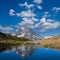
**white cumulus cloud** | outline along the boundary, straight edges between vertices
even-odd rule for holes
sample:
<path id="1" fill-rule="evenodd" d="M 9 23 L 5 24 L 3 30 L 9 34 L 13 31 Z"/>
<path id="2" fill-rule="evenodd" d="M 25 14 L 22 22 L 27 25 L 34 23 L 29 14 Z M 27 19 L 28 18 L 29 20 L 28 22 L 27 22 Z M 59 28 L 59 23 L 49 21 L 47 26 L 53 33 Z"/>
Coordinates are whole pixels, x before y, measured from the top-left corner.
<path id="1" fill-rule="evenodd" d="M 37 6 L 38 9 L 42 9 L 42 6 Z"/>
<path id="2" fill-rule="evenodd" d="M 60 7 L 53 7 L 52 11 L 53 10 L 58 12 L 59 10 L 60 12 Z"/>
<path id="3" fill-rule="evenodd" d="M 41 17 L 46 17 L 44 18 L 49 17 L 52 16 L 48 13 L 50 12 L 44 12 L 43 16 Z"/>
<path id="4" fill-rule="evenodd" d="M 53 17 L 57 17 L 56 16 L 60 10 L 60 7 L 54 7 L 53 6 L 52 11 L 54 11 Z"/>
<path id="5" fill-rule="evenodd" d="M 34 0 L 33 2 L 38 4 L 42 3 L 42 0 Z"/>
<path id="6" fill-rule="evenodd" d="M 15 14 L 19 17 L 33 17 L 37 14 L 35 14 L 30 10 L 26 10 L 28 11 L 22 11 L 21 13 L 17 13 Z"/>
<path id="7" fill-rule="evenodd" d="M 33 4 L 29 4 L 26 2 L 23 4 L 20 3 L 19 6 L 24 6 L 29 9 L 33 7 L 35 5 Z"/>
<path id="8" fill-rule="evenodd" d="M 14 9 L 10 9 L 9 14 L 10 16 L 14 16 L 15 14 L 15 10 Z"/>
<path id="9" fill-rule="evenodd" d="M 23 17 L 23 21 L 19 23 L 19 26 L 30 26 L 28 27 L 33 28 L 35 23 L 33 22 L 39 21 L 39 19 L 32 17 L 34 18 L 29 18 L 25 17 L 24 19 Z"/>
<path id="10" fill-rule="evenodd" d="M 13 28 L 9 26 L 5 26 L 7 27 L 0 25 L 0 30 L 8 33 L 8 32 L 13 30 Z"/>
<path id="11" fill-rule="evenodd" d="M 50 29 L 54 29 L 60 27 L 60 22 L 52 20 L 53 19 L 47 19 L 46 21 L 46 18 L 42 18 L 39 23 L 36 24 L 35 27 L 41 29 L 39 30 L 43 32 Z"/>
<path id="12" fill-rule="evenodd" d="M 26 21 L 29 20 L 27 21 L 31 20 L 35 22 L 35 21 L 39 21 L 39 19 L 33 17 L 31 18 L 23 18 L 24 21 Z"/>

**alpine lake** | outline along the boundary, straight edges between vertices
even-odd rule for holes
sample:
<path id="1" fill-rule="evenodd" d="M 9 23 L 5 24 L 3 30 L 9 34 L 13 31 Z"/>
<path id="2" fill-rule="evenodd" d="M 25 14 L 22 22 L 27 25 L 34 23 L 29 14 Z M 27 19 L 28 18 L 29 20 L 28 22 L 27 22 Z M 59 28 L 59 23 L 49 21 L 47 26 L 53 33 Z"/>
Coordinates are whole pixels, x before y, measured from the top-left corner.
<path id="1" fill-rule="evenodd" d="M 5 49 L 4 48 L 1 50 L 0 51 L 0 60 L 60 60 L 60 51 L 59 51 L 55 49 L 48 48 L 40 47 L 36 44 L 26 45 L 24 44 L 20 46 L 15 46 L 9 47 Z"/>

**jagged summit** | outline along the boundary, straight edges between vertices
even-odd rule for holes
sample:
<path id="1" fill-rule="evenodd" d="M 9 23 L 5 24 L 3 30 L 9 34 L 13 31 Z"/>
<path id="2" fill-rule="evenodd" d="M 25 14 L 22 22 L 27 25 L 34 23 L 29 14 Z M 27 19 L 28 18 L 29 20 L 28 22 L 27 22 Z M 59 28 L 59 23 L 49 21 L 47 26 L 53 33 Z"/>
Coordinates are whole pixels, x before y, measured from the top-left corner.
<path id="1" fill-rule="evenodd" d="M 25 27 L 27 26 L 23 27 L 19 27 L 21 28 L 16 32 L 17 37 L 24 37 L 31 40 L 40 40 L 41 38 L 37 33 L 33 31 L 34 30 L 29 27 Z"/>

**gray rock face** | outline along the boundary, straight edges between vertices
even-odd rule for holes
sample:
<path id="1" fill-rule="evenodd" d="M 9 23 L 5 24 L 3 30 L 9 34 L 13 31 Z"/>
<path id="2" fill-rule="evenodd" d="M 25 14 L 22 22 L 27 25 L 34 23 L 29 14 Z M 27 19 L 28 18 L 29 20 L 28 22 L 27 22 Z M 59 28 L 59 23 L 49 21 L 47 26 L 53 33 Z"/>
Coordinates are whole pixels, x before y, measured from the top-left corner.
<path id="1" fill-rule="evenodd" d="M 31 40 L 40 40 L 41 38 L 39 35 L 30 28 L 28 27 L 20 27 L 20 28 L 16 33 L 17 37 L 24 37 Z"/>
<path id="2" fill-rule="evenodd" d="M 32 55 L 32 54 L 38 47 L 38 45 L 32 45 L 26 46 L 28 45 L 24 45 L 20 47 L 17 47 L 16 49 L 16 53 L 22 57 L 27 57 L 31 55 Z"/>

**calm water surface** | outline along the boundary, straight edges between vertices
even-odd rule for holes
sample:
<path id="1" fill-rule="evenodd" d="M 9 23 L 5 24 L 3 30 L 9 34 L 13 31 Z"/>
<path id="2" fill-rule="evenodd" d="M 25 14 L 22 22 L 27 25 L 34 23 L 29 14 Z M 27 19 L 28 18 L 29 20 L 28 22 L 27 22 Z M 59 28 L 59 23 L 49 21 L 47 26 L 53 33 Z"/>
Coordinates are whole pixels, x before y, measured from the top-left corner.
<path id="1" fill-rule="evenodd" d="M 17 47 L 10 50 L 5 51 L 1 52 L 0 53 L 0 60 L 60 60 L 60 52 L 56 50 L 51 49 L 47 48 L 49 49 L 45 48 L 40 48 L 36 45 L 32 45 L 28 46 L 24 45 L 23 46 Z"/>

